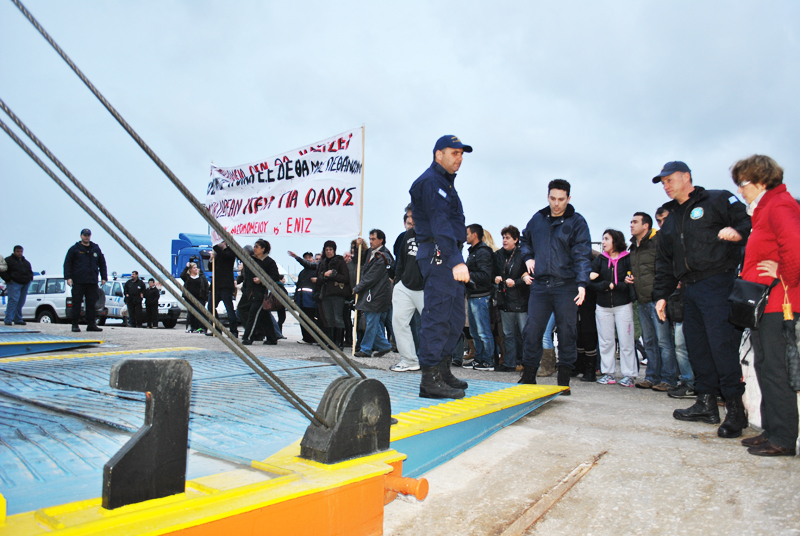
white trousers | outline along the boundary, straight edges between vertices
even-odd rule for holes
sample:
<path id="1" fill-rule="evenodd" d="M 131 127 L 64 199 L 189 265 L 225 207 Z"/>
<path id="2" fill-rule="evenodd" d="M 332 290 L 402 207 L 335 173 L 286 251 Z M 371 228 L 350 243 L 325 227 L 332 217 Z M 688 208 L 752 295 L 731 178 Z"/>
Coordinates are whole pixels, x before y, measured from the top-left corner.
<path id="1" fill-rule="evenodd" d="M 614 375 L 616 369 L 615 362 L 615 326 L 619 341 L 620 351 L 620 366 L 622 375 L 634 378 L 638 375 L 635 351 L 633 311 L 632 304 L 607 308 L 596 305 L 596 320 L 599 348 L 601 355 L 601 373 Z"/>
<path id="2" fill-rule="evenodd" d="M 419 365 L 411 329 L 410 323 L 415 311 L 422 313 L 424 304 L 423 291 L 413 291 L 404 286 L 401 281 L 394 286 L 392 300 L 392 325 L 398 351 L 401 357 L 400 363 L 406 365 Z"/>

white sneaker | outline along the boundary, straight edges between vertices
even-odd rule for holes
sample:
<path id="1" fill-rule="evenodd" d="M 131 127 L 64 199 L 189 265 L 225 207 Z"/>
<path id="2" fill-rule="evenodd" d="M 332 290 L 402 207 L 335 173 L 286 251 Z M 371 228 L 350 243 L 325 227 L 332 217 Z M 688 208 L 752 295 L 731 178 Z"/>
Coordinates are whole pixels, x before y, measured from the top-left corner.
<path id="1" fill-rule="evenodd" d="M 419 364 L 408 365 L 401 362 L 390 367 L 390 370 L 396 372 L 416 371 L 420 370 Z"/>

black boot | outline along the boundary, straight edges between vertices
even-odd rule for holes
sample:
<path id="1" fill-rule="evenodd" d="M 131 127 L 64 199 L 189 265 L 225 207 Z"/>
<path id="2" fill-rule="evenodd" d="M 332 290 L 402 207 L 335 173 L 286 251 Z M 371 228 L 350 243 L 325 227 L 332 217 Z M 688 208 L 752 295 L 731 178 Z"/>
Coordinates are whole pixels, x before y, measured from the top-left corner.
<path id="1" fill-rule="evenodd" d="M 446 384 L 443 380 L 438 366 L 421 366 L 422 374 L 419 396 L 426 398 L 447 398 L 458 399 L 463 398 L 465 394 L 463 390 L 459 389 L 455 389 Z"/>
<path id="2" fill-rule="evenodd" d="M 567 396 L 571 395 L 571 391 L 569 388 L 572 367 L 565 365 L 558 365 L 557 386 L 568 387 L 566 391 L 561 392 L 561 396 Z"/>
<path id="3" fill-rule="evenodd" d="M 596 351 L 594 352 L 590 352 L 586 354 L 586 358 L 584 362 L 584 372 L 580 379 L 581 381 L 588 382 L 596 382 L 597 378 L 596 373 Z"/>
<path id="4" fill-rule="evenodd" d="M 334 328 L 334 337 L 333 341 L 338 348 L 343 351 L 344 349 L 344 336 L 345 328 Z"/>
<path id="5" fill-rule="evenodd" d="M 444 358 L 440 361 L 439 370 L 442 379 L 450 388 L 465 390 L 468 388 L 468 383 L 454 376 L 452 373 L 450 365 L 450 358 Z"/>
<path id="6" fill-rule="evenodd" d="M 724 438 L 736 438 L 742 436 L 742 430 L 749 425 L 747 413 L 742 400 L 742 396 L 736 396 L 726 401 L 726 417 L 722 424 L 718 430 L 718 436 Z"/>
<path id="7" fill-rule="evenodd" d="M 717 403 L 717 397 L 712 394 L 702 394 L 697 396 L 695 404 L 685 410 L 678 409 L 673 412 L 673 418 L 685 421 L 698 421 L 710 424 L 720 424 L 720 418 Z"/>
<path id="8" fill-rule="evenodd" d="M 524 365 L 523 373 L 518 383 L 521 384 L 537 384 L 536 378 L 538 369 L 538 367 Z"/>

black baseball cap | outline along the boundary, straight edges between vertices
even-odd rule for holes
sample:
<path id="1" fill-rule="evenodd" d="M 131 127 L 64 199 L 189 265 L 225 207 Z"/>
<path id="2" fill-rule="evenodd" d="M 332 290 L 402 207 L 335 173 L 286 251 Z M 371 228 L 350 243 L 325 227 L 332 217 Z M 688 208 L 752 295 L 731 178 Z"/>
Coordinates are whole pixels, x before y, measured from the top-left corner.
<path id="1" fill-rule="evenodd" d="M 446 135 L 439 138 L 436 143 L 433 150 L 434 156 L 437 150 L 438 151 L 442 150 L 446 148 L 463 149 L 463 151 L 470 154 L 473 150 L 471 146 L 462 143 L 457 136 L 451 135 Z"/>
<path id="2" fill-rule="evenodd" d="M 672 161 L 666 163 L 659 174 L 652 178 L 652 182 L 656 184 L 660 183 L 662 178 L 670 175 L 676 172 L 684 172 L 691 173 L 690 169 L 684 162 L 678 161 Z"/>
<path id="3" fill-rule="evenodd" d="M 91 230 L 87 228 L 84 228 L 81 232 L 80 234 L 82 235 L 86 235 L 91 236 L 92 234 Z"/>

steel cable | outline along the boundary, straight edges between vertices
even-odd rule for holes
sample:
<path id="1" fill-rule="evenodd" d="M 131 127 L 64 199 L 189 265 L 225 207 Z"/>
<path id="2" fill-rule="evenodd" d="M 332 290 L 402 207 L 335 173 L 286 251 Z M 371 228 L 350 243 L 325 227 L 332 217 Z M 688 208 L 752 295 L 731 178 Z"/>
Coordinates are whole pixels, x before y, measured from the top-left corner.
<path id="1" fill-rule="evenodd" d="M 314 338 L 336 363 L 350 376 L 355 376 L 344 363 L 363 378 L 367 377 L 350 358 L 334 345 L 324 332 L 295 304 L 281 293 L 277 284 L 268 277 L 215 218 L 211 217 L 207 209 L 188 189 L 122 117 L 64 52 L 19 0 L 11 0 L 76 74 L 126 131 L 192 205 L 196 210 L 238 256 L 241 261 L 257 275 L 260 280 L 277 298 L 280 303 L 311 333 Z"/>

